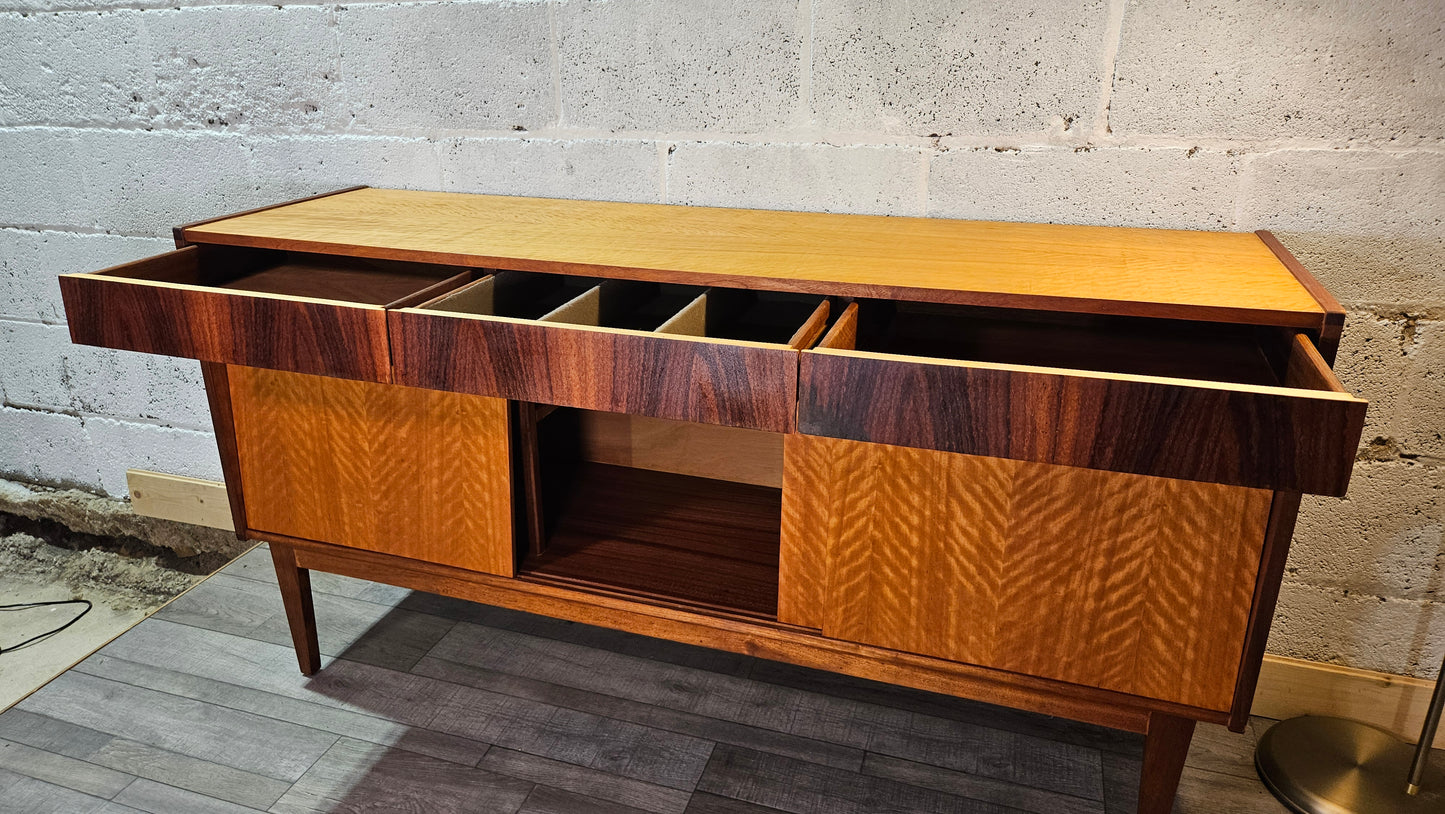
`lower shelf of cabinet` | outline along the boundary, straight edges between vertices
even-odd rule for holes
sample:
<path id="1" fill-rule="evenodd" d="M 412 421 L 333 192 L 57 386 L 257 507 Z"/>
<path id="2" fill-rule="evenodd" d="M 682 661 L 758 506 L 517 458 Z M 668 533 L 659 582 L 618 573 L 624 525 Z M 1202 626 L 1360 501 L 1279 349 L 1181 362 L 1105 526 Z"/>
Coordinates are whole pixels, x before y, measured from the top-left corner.
<path id="1" fill-rule="evenodd" d="M 663 599 L 703 608 L 771 619 L 777 614 L 781 490 L 775 488 L 586 462 L 576 465 L 566 493 L 553 516 L 545 552 L 524 561 L 517 575 L 577 587 L 598 588 L 648 599 Z"/>

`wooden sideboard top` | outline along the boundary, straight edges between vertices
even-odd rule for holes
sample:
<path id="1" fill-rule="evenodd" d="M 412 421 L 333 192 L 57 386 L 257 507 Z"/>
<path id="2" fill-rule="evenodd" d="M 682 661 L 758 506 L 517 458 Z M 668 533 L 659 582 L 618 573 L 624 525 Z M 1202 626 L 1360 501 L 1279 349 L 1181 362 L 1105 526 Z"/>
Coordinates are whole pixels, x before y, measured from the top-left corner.
<path id="1" fill-rule="evenodd" d="M 359 188 L 180 228 L 186 241 L 536 271 L 964 304 L 1241 322 L 1319 328 L 1338 306 L 1268 234 L 1209 232 L 714 208 Z"/>

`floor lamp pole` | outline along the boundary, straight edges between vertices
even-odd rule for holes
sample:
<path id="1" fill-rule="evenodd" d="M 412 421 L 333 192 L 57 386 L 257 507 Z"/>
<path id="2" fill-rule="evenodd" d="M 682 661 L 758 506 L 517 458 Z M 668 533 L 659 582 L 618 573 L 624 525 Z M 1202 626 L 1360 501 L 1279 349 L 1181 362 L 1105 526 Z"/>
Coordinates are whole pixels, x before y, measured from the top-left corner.
<path id="1" fill-rule="evenodd" d="M 1416 795 L 1420 792 L 1430 753 L 1445 705 L 1445 660 L 1442 660 L 1442 666 L 1438 674 L 1430 705 L 1411 766 L 1406 793 Z"/>

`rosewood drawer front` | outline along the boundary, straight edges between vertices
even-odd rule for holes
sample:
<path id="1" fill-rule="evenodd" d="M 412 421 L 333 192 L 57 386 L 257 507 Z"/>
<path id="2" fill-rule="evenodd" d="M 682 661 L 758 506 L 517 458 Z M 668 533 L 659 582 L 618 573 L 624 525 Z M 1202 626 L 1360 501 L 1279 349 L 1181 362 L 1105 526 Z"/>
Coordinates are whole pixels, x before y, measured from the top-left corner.
<path id="1" fill-rule="evenodd" d="M 609 282 L 502 271 L 419 307 L 395 310 L 388 314 L 395 382 L 400 384 L 554 405 L 782 432 L 792 430 L 796 403 L 798 349 L 818 339 L 828 314 L 827 300 L 811 295 L 784 295 L 618 281 Z"/>
<path id="2" fill-rule="evenodd" d="M 199 245 L 92 273 L 63 275 L 59 282 L 74 343 L 341 378 L 385 382 L 391 376 L 384 309 L 433 288 L 459 285 L 473 276 L 453 267 L 369 261 L 253 249 Z"/>
<path id="3" fill-rule="evenodd" d="M 1044 318 L 930 307 L 872 305 L 850 305 L 818 347 L 801 354 L 798 430 L 808 434 L 1009 459 L 1260 488 L 1333 495 L 1345 494 L 1367 404 L 1346 392 L 1307 337 L 1277 329 L 1091 317 Z"/>

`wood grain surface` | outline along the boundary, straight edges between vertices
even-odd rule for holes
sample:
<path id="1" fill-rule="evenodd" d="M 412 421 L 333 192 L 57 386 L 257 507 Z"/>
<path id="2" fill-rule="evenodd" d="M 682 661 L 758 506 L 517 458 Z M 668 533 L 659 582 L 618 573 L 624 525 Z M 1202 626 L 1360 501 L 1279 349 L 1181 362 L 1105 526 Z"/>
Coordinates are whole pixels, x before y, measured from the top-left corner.
<path id="1" fill-rule="evenodd" d="M 348 545 L 500 575 L 513 573 L 512 511 L 507 407 L 502 400 L 232 366 L 230 388 L 248 525 L 250 529 Z"/>
<path id="2" fill-rule="evenodd" d="M 382 308 L 153 282 L 137 278 L 156 268 L 158 274 L 196 264 L 198 247 L 187 247 L 161 256 L 131 263 L 105 274 L 62 275 L 59 282 L 74 343 L 198 359 L 202 361 L 267 368 L 378 382 L 390 380 L 385 314 Z"/>
<path id="3" fill-rule="evenodd" d="M 1231 708 L 1271 498 L 1268 491 L 1104 472 L 790 434 L 786 443 L 779 620 L 822 628 L 823 635 L 1221 711 Z"/>
<path id="4" fill-rule="evenodd" d="M 1339 496 L 1346 492 L 1367 403 L 1336 390 L 1313 391 L 883 355 L 854 351 L 804 350 L 799 385 L 798 430 L 809 434 L 1111 471 Z"/>
<path id="5" fill-rule="evenodd" d="M 600 464 L 580 465 L 544 554 L 527 560 L 521 572 L 583 586 L 590 586 L 771 618 L 775 616 L 778 578 L 779 489 Z"/>
<path id="6" fill-rule="evenodd" d="M 422 310 L 406 309 L 388 312 L 396 383 L 405 385 L 565 406 L 784 432 L 792 429 L 797 389 L 797 351 L 777 346 L 504 319 L 429 313 Z"/>
<path id="7" fill-rule="evenodd" d="M 1257 235 L 747 210 L 487 196 L 394 190 L 363 189 L 187 228 L 183 236 L 193 242 L 254 246 L 659 281 L 769 288 L 829 294 L 1202 319 L 1217 319 L 1320 328 L 1325 311 Z"/>

